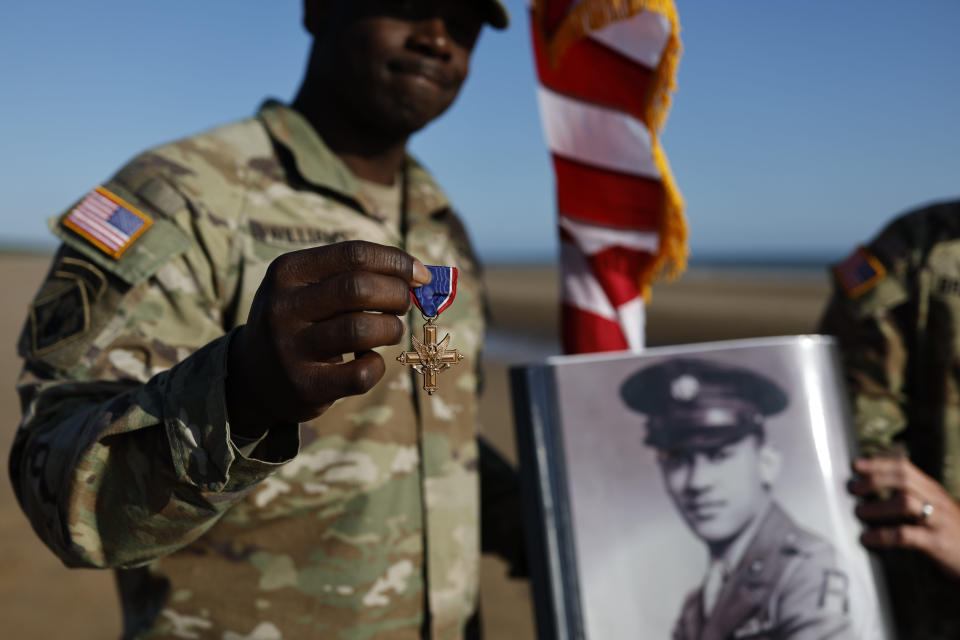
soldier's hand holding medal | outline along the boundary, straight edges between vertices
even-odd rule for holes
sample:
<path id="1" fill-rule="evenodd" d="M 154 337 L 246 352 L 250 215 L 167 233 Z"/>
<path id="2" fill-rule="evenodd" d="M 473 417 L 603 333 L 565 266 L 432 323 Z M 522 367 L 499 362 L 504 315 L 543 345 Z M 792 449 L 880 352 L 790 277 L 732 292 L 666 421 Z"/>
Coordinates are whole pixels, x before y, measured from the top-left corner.
<path id="1" fill-rule="evenodd" d="M 430 282 L 430 272 L 418 261 L 400 249 L 361 241 L 353 241 L 287 253 L 270 264 L 251 306 L 247 324 L 239 329 L 230 346 L 227 392 L 228 411 L 233 432 L 245 437 L 257 437 L 274 424 L 303 422 L 321 414 L 338 398 L 365 393 L 380 380 L 386 370 L 383 358 L 372 349 L 400 342 L 405 328 L 399 317 L 407 313 L 411 306 L 410 288 Z M 354 359 L 345 362 L 343 354 L 355 353 Z"/>
<path id="2" fill-rule="evenodd" d="M 850 493 L 865 499 L 857 507 L 856 514 L 867 527 L 861 537 L 862 544 L 871 548 L 910 548 L 924 553 L 937 563 L 948 573 L 960 581 L 960 506 L 940 484 L 925 474 L 905 457 L 886 457 L 864 458 L 854 461 L 853 468 L 857 475 L 849 484 Z"/>

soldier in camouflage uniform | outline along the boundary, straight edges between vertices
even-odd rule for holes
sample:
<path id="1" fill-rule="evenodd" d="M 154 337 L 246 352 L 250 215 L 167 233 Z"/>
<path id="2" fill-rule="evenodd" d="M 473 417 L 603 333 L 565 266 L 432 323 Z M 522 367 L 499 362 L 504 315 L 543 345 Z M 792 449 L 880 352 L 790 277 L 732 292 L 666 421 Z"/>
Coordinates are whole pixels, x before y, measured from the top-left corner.
<path id="1" fill-rule="evenodd" d="M 836 288 L 822 321 L 822 331 L 837 336 L 852 403 L 856 427 L 864 457 L 853 464 L 858 476 L 851 484 L 852 494 L 863 497 L 856 513 L 867 527 L 861 539 L 867 547 L 877 549 L 883 562 L 900 637 L 915 640 L 943 640 L 960 638 L 960 505 L 960 336 L 960 201 L 926 207 L 896 219 L 866 246 L 858 249 L 834 269 Z"/>
<path id="2" fill-rule="evenodd" d="M 396 3 L 306 0 L 305 25 L 316 38 L 305 81 L 292 107 L 268 100 L 254 117 L 144 152 L 50 226 L 63 243 L 33 304 L 18 348 L 26 363 L 18 385 L 24 416 L 11 453 L 10 474 L 20 503 L 41 539 L 69 566 L 116 568 L 127 637 L 286 640 L 297 638 L 460 638 L 476 607 L 479 552 L 478 512 L 477 369 L 465 364 L 442 373 L 439 393 L 424 394 L 408 369 L 393 362 L 421 322 L 410 312 L 409 288 L 430 280 L 422 262 L 460 268 L 457 302 L 439 319 L 469 363 L 477 363 L 483 339 L 483 299 L 477 264 L 461 225 L 441 190 L 405 151 L 408 136 L 449 107 L 466 75 L 469 57 L 484 21 L 502 29 L 508 18 L 498 1 Z M 84 226 L 83 212 L 104 204 L 121 208 L 113 228 L 130 232 L 118 251 L 108 234 Z"/>

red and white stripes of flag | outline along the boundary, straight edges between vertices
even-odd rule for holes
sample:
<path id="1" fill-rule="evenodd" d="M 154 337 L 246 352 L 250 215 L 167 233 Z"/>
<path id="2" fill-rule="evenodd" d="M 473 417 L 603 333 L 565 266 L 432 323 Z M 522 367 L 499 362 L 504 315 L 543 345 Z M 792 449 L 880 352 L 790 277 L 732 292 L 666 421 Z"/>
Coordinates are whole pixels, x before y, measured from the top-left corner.
<path id="1" fill-rule="evenodd" d="M 686 228 L 682 215 L 682 204 L 655 134 L 665 116 L 679 51 L 678 28 L 672 1 L 614 0 L 546 0 L 533 3 L 532 16 L 533 44 L 540 83 L 539 98 L 544 135 L 551 153 L 557 182 L 558 221 L 561 245 L 563 344 L 567 354 L 644 348 L 644 294 L 657 271 L 678 272 L 683 266 L 686 248 Z"/>

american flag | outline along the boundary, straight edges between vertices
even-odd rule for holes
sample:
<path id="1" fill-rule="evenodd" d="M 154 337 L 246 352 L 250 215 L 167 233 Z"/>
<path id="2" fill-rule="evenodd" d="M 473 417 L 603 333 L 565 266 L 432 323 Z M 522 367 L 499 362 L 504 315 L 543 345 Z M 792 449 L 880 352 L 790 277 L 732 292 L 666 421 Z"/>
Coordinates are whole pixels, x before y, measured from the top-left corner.
<path id="1" fill-rule="evenodd" d="M 886 269 L 881 262 L 864 247 L 858 247 L 842 262 L 834 267 L 833 271 L 837 281 L 849 297 L 856 298 L 868 291 L 886 276 Z"/>
<path id="2" fill-rule="evenodd" d="M 644 347 L 644 298 L 658 275 L 676 276 L 685 268 L 687 234 L 682 202 L 657 137 L 666 117 L 680 53 L 679 26 L 673 0 L 535 0 L 532 4 L 532 38 L 540 84 L 539 99 L 544 134 L 552 156 L 556 177 L 563 291 L 562 330 L 565 353 L 579 353 L 630 349 L 636 351 Z"/>
<path id="3" fill-rule="evenodd" d="M 72 209 L 64 219 L 63 224 L 88 240 L 103 251 L 114 258 L 119 258 L 123 253 L 151 224 L 151 219 L 137 209 L 103 187 L 97 187 Z"/>

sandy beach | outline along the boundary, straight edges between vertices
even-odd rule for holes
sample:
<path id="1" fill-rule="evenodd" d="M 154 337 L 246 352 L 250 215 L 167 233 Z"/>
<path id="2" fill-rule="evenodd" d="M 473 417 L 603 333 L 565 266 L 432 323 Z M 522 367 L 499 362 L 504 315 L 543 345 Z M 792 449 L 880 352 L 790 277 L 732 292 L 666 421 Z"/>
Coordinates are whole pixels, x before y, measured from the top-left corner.
<path id="1" fill-rule="evenodd" d="M 827 273 L 699 268 L 690 270 L 681 280 L 656 288 L 648 312 L 648 342 L 650 346 L 813 332 L 828 293 Z M 119 637 L 121 622 L 110 573 L 86 570 L 68 570 L 35 538 L 13 495 L 6 472 L 0 481 L 0 614 L 5 629 L 16 629 L 16 637 L 25 640 L 65 637 L 81 640 Z M 507 366 L 557 352 L 557 272 L 551 267 L 498 265 L 488 268 L 487 280 L 491 293 L 491 329 L 485 361 L 486 389 L 481 408 L 481 430 L 508 459 L 516 461 L 507 377 Z M 20 416 L 14 385 L 21 364 L 14 348 L 29 302 L 47 267 L 49 254 L 0 254 L 0 270 L 3 274 L 2 299 L 8 311 L 0 315 L 0 437 L 4 463 Z M 487 638 L 498 640 L 530 640 L 535 636 L 527 582 L 507 579 L 505 565 L 495 558 L 483 558 L 482 603 Z"/>

